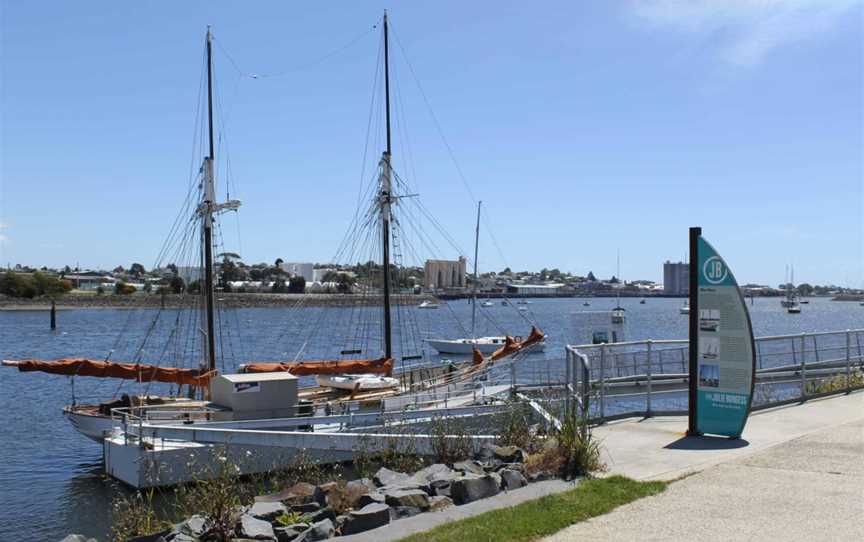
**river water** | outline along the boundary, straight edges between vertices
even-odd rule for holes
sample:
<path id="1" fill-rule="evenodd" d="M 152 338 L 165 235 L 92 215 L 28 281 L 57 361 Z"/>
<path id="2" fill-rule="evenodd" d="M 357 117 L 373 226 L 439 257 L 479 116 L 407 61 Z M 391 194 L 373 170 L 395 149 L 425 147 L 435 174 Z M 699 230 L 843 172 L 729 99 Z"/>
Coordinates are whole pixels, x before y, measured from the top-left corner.
<path id="1" fill-rule="evenodd" d="M 111 499 L 121 489 L 101 473 L 101 447 L 75 432 L 60 412 L 72 400 L 72 380 L 66 377 L 1 369 L 0 376 L 0 540 L 41 541 L 59 540 L 72 531 L 107 540 Z M 58 330 L 50 331 L 47 311 L 0 311 L 0 358 L 8 359 L 92 356 L 102 360 L 113 349 L 112 359 L 127 360 L 138 354 L 144 335 L 152 335 L 141 355 L 146 362 L 167 354 L 158 347 L 170 333 L 170 312 L 153 325 L 155 310 L 78 309 L 58 311 Z M 305 358 L 324 355 L 324 344 L 342 336 L 359 309 L 377 317 L 376 309 L 314 308 L 292 310 L 273 308 L 227 310 L 223 320 L 234 327 L 226 346 L 226 367 L 230 369 L 237 361 L 286 359 L 302 349 Z M 585 342 L 590 333 L 585 326 L 616 304 L 612 298 L 594 298 L 586 308 L 582 299 L 534 299 L 522 313 L 496 303 L 494 307 L 479 309 L 477 334 L 495 334 L 499 326 L 514 334 L 528 334 L 530 319 L 550 336 L 541 362 L 562 359 L 564 343 Z M 781 311 L 779 298 L 748 300 L 755 336 L 864 328 L 864 308 L 857 303 L 836 302 L 814 297 L 798 316 Z M 635 297 L 620 300 L 628 315 L 623 334 L 626 340 L 686 338 L 687 317 L 679 314 L 680 299 L 650 299 L 642 306 Z M 467 301 L 452 301 L 436 310 L 399 309 L 418 323 L 414 337 L 461 337 L 469 325 L 471 309 Z M 77 401 L 108 399 L 117 392 L 140 392 L 141 386 L 79 377 L 73 385 Z M 413 352 L 406 337 L 399 336 L 393 341 L 406 355 Z M 376 325 L 368 328 L 363 338 L 369 345 L 378 340 Z M 149 393 L 165 392 L 155 385 Z"/>

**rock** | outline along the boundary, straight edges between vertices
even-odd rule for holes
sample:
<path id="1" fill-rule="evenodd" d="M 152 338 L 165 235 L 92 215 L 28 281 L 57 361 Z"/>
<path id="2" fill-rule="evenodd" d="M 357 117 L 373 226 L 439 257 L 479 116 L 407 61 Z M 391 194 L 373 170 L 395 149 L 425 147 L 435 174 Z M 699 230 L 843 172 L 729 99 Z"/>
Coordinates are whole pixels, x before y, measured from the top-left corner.
<path id="1" fill-rule="evenodd" d="M 429 493 L 433 496 L 445 496 L 449 497 L 451 493 L 451 486 L 452 482 L 448 480 L 436 480 L 431 482 L 430 483 L 430 489 Z"/>
<path id="2" fill-rule="evenodd" d="M 300 482 L 280 492 L 272 494 L 259 496 L 255 497 L 255 502 L 281 502 L 287 506 L 309 503 L 315 500 L 315 494 L 316 486 L 305 482 Z"/>
<path id="3" fill-rule="evenodd" d="M 275 540 L 275 534 L 272 526 L 269 522 L 255 518 L 249 515 L 242 515 L 236 529 L 236 533 L 239 537 L 258 540 Z"/>
<path id="4" fill-rule="evenodd" d="M 89 538 L 83 535 L 79 534 L 69 534 L 59 542 L 97 542 L 96 538 Z M 150 537 L 156 537 L 161 538 L 170 531 L 166 531 L 163 533 L 158 533 L 154 535 L 144 535 Z M 156 540 L 156 538 L 153 539 Z"/>
<path id="5" fill-rule="evenodd" d="M 411 483 L 411 476 L 407 474 L 395 471 L 382 467 L 375 473 L 373 480 L 377 487 L 388 486 L 399 486 L 406 485 Z"/>
<path id="6" fill-rule="evenodd" d="M 354 485 L 361 485 L 367 487 L 370 491 L 374 491 L 377 487 L 371 479 L 367 478 L 359 478 L 361 479 L 354 480 L 347 483 L 349 486 Z"/>
<path id="7" fill-rule="evenodd" d="M 502 463 L 523 463 L 526 455 L 522 449 L 516 446 L 499 446 L 489 443 L 485 443 L 477 453 L 477 458 L 482 462 L 487 462 L 491 463 L 496 461 Z"/>
<path id="8" fill-rule="evenodd" d="M 385 498 L 384 494 L 377 492 L 371 492 L 360 496 L 355 504 L 355 508 L 359 509 L 364 507 L 370 504 L 381 504 L 385 503 Z"/>
<path id="9" fill-rule="evenodd" d="M 435 476 L 442 476 L 446 477 L 449 475 L 453 475 L 453 471 L 447 466 L 443 464 L 433 464 L 416 472 L 412 477 L 417 484 L 421 485 L 432 480 Z"/>
<path id="10" fill-rule="evenodd" d="M 503 469 L 508 469 L 513 470 L 524 473 L 525 468 L 523 463 L 502 463 L 496 467 L 496 472 L 500 472 Z"/>
<path id="11" fill-rule="evenodd" d="M 358 510 L 355 510 L 348 513 L 341 530 L 341 535 L 347 535 L 359 533 L 380 527 L 389 524 L 391 518 L 389 508 L 386 504 L 380 503 L 371 503 Z"/>
<path id="12" fill-rule="evenodd" d="M 464 504 L 492 496 L 496 495 L 500 490 L 500 476 L 493 473 L 482 475 L 467 475 L 452 482 L 451 487 L 451 497 L 455 504 Z"/>
<path id="13" fill-rule="evenodd" d="M 501 477 L 501 488 L 507 491 L 526 486 L 528 482 L 523 474 L 517 470 L 507 469 L 503 469 L 498 473 Z"/>
<path id="14" fill-rule="evenodd" d="M 410 490 L 397 490 L 385 493 L 385 502 L 392 507 L 414 507 L 426 511 L 429 507 L 428 495 L 425 491 L 418 489 Z"/>
<path id="15" fill-rule="evenodd" d="M 430 506 L 429 511 L 433 512 L 442 510 L 451 506 L 454 504 L 451 498 L 447 496 L 433 496 L 429 498 Z"/>
<path id="16" fill-rule="evenodd" d="M 311 525 L 308 529 L 303 532 L 296 538 L 294 542 L 315 542 L 325 540 L 332 537 L 335 533 L 335 527 L 333 523 L 330 519 L 325 519 Z"/>
<path id="17" fill-rule="evenodd" d="M 552 474 L 544 471 L 539 472 L 531 473 L 526 476 L 529 483 L 533 483 L 543 481 L 554 479 L 557 477 Z"/>
<path id="18" fill-rule="evenodd" d="M 332 508 L 328 507 L 324 507 L 319 510 L 303 515 L 299 520 L 299 522 L 312 524 L 323 521 L 324 519 L 335 520 L 336 515 Z"/>
<path id="19" fill-rule="evenodd" d="M 465 474 L 470 474 L 483 475 L 485 471 L 482 464 L 477 461 L 471 460 L 467 460 L 454 463 L 453 467 L 455 471 L 460 471 Z"/>
<path id="20" fill-rule="evenodd" d="M 296 540 L 300 534 L 307 530 L 310 526 L 309 524 L 300 523 L 284 527 L 279 527 L 273 528 L 278 542 L 291 542 Z"/>
<path id="21" fill-rule="evenodd" d="M 249 510 L 247 514 L 258 519 L 264 520 L 272 523 L 278 517 L 287 512 L 286 506 L 280 502 L 255 502 Z"/>
<path id="22" fill-rule="evenodd" d="M 321 509 L 321 505 L 315 501 L 307 503 L 290 506 L 290 512 L 295 512 L 303 514 L 312 513 L 316 512 Z"/>
<path id="23" fill-rule="evenodd" d="M 395 507 L 390 507 L 390 515 L 391 521 L 395 520 L 408 518 L 422 513 L 425 511 L 417 507 L 403 506 L 399 506 Z"/>
<path id="24" fill-rule="evenodd" d="M 157 540 L 167 540 L 171 542 L 200 542 L 200 540 L 197 536 L 193 536 L 185 533 L 171 533 L 167 539 L 161 538 L 157 539 L 151 542 L 157 542 Z"/>
<path id="25" fill-rule="evenodd" d="M 373 489 L 371 489 L 365 484 L 354 481 L 346 483 L 344 490 L 344 495 L 347 500 L 348 508 L 357 508 L 357 503 L 361 497 L 368 494 L 375 489 L 373 483 Z M 328 499 L 328 504 L 333 504 L 329 501 Z"/>
<path id="26" fill-rule="evenodd" d="M 323 506 L 326 506 L 327 502 L 327 496 L 332 490 L 338 486 L 338 482 L 328 482 L 315 487 L 313 495 L 314 500 Z"/>

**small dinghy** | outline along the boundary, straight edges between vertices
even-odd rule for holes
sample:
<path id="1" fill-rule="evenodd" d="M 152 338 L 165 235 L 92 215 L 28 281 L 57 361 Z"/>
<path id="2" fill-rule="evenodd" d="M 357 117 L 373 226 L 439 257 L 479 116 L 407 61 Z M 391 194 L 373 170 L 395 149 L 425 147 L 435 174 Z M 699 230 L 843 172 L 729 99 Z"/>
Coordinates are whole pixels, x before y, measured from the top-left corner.
<path id="1" fill-rule="evenodd" d="M 395 388 L 399 386 L 399 380 L 395 378 L 371 374 L 359 374 L 355 375 L 319 375 L 315 378 L 320 386 L 351 391 L 383 390 Z"/>

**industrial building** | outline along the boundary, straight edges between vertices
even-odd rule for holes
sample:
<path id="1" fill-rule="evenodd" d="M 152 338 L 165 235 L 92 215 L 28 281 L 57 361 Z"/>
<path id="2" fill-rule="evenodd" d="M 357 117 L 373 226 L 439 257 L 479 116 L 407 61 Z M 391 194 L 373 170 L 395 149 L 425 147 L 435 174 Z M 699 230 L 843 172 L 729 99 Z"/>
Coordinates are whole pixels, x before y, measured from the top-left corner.
<path id="1" fill-rule="evenodd" d="M 462 288 L 466 287 L 466 259 L 462 257 L 455 261 L 443 260 L 427 260 L 424 267 L 425 277 L 424 284 L 427 289 Z"/>
<path id="2" fill-rule="evenodd" d="M 689 291 L 689 264 L 681 262 L 671 262 L 667 260 L 664 264 L 664 271 L 663 292 L 667 295 L 676 295 L 681 296 L 688 295 Z"/>

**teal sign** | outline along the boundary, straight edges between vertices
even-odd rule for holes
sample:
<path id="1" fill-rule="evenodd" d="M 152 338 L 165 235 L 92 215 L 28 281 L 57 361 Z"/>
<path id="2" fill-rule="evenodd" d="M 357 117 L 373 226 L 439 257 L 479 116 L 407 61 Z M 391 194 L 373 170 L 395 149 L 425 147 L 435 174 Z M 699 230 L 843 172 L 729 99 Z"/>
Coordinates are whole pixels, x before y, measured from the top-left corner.
<path id="1" fill-rule="evenodd" d="M 725 261 L 701 235 L 701 230 L 691 231 L 691 253 L 695 247 L 695 254 L 691 254 L 691 265 L 695 265 L 696 283 L 695 288 L 691 286 L 690 320 L 691 350 L 690 398 L 695 400 L 695 409 L 690 408 L 691 428 L 695 427 L 695 433 L 740 437 L 750 411 L 755 375 L 755 352 L 750 317 L 734 276 Z"/>

